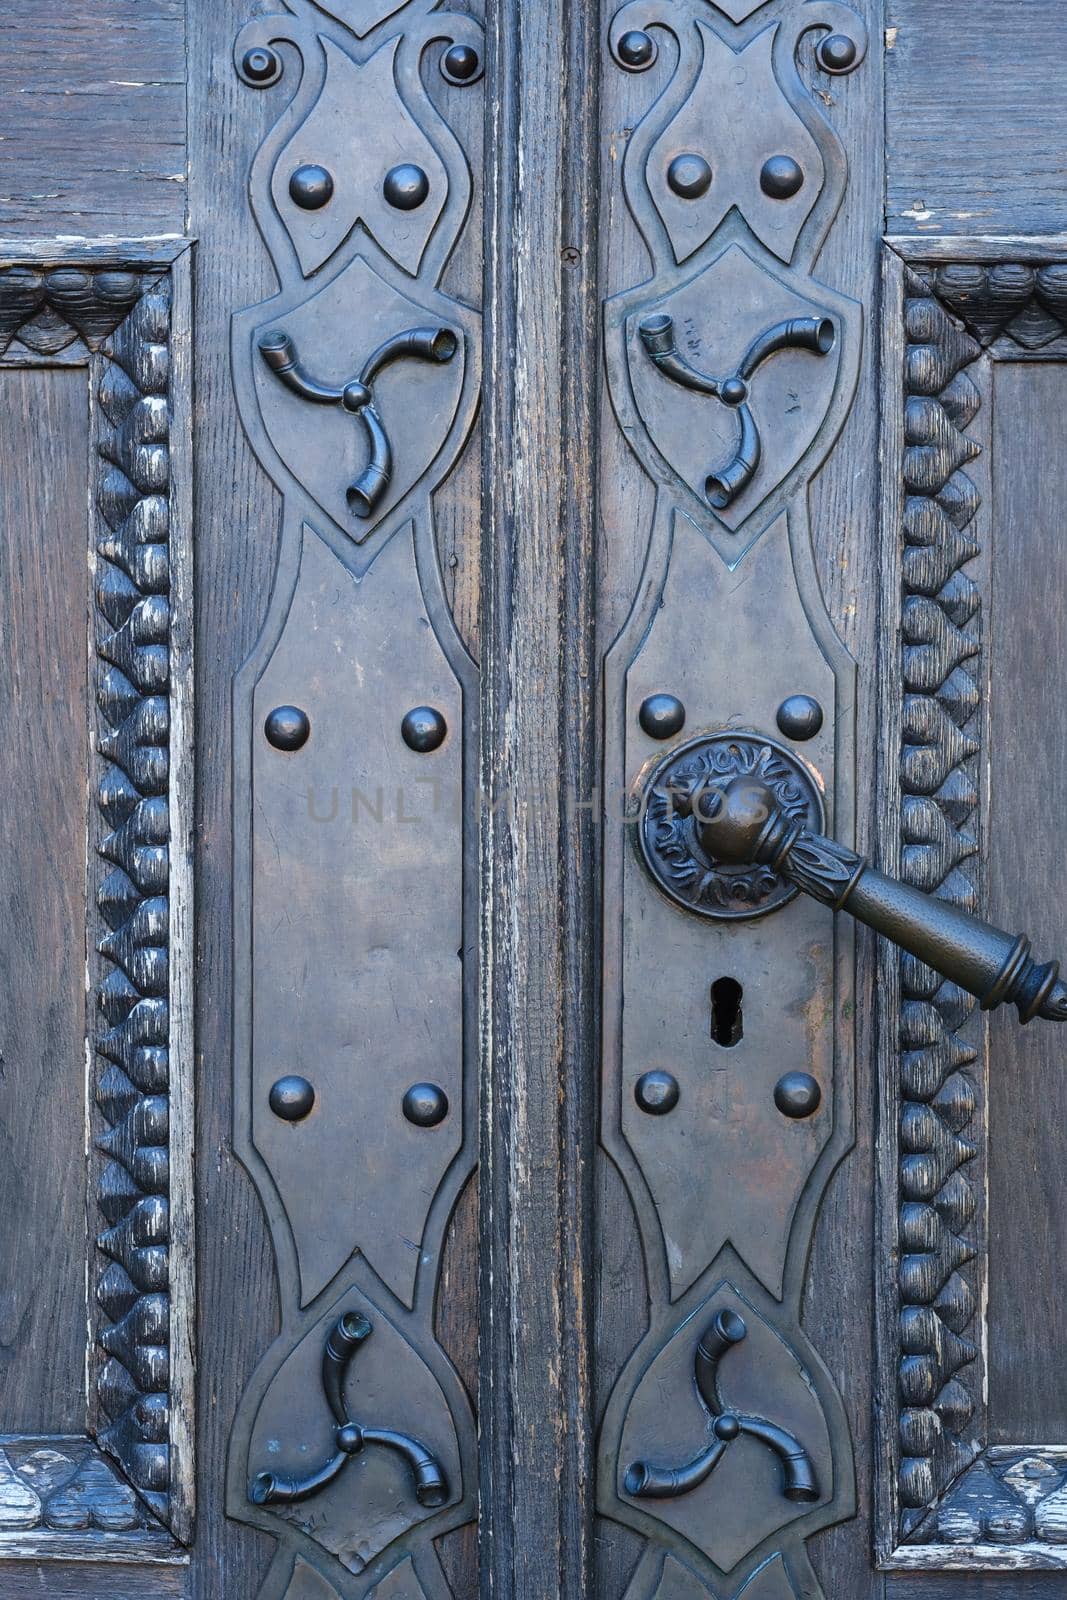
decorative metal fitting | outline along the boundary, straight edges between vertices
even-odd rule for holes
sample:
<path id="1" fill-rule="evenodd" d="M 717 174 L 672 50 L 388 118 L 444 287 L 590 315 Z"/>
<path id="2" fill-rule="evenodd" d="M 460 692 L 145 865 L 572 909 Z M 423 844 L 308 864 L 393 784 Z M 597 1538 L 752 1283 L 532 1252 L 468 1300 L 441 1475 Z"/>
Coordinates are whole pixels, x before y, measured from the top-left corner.
<path id="1" fill-rule="evenodd" d="M 465 87 L 477 81 L 483 75 L 484 67 L 481 55 L 472 45 L 459 42 L 451 45 L 444 54 L 441 61 L 441 72 L 446 81 L 456 87 Z"/>
<path id="2" fill-rule="evenodd" d="M 728 862 L 707 849 L 708 819 L 717 813 L 717 797 L 736 778 L 766 785 L 774 797 L 773 804 L 794 826 L 820 830 L 823 824 L 822 798 L 811 770 L 791 750 L 765 735 L 729 730 L 698 736 L 672 748 L 642 776 L 635 836 L 642 859 L 659 887 L 681 907 L 712 919 L 749 918 L 768 913 L 795 897 L 797 890 L 769 863 L 755 858 Z"/>
<path id="3" fill-rule="evenodd" d="M 752 341 L 735 372 L 724 377 L 713 377 L 694 368 L 676 347 L 673 316 L 661 313 L 641 321 L 639 332 L 646 354 L 667 377 L 687 389 L 715 397 L 738 413 L 739 433 L 737 448 L 725 467 L 706 476 L 705 495 L 712 508 L 723 509 L 731 505 L 752 481 L 758 469 L 762 453 L 760 433 L 748 403 L 750 383 L 762 363 L 778 352 L 787 349 L 805 350 L 822 358 L 832 351 L 837 340 L 833 320 L 827 317 L 806 317 L 790 319 L 771 326 Z"/>
<path id="4" fill-rule="evenodd" d="M 800 1441 L 788 1431 L 767 1420 L 728 1409 L 722 1401 L 718 1385 L 719 1367 L 724 1356 L 748 1335 L 743 1317 L 729 1309 L 720 1310 L 699 1338 L 694 1358 L 694 1372 L 697 1388 L 711 1419 L 712 1442 L 687 1463 L 675 1468 L 656 1466 L 644 1460 L 635 1461 L 625 1470 L 624 1489 L 635 1498 L 675 1498 L 696 1489 L 709 1478 L 734 1440 L 745 1435 L 759 1440 L 777 1456 L 782 1470 L 781 1492 L 785 1498 L 802 1504 L 818 1501 L 820 1494 L 814 1463 Z"/>
<path id="5" fill-rule="evenodd" d="M 348 1368 L 354 1356 L 374 1330 L 367 1317 L 355 1311 L 344 1313 L 330 1331 L 325 1344 L 321 1373 L 322 1388 L 336 1423 L 335 1436 L 336 1454 L 316 1471 L 299 1480 L 270 1472 L 257 1474 L 249 1489 L 249 1500 L 256 1505 L 292 1503 L 313 1497 L 337 1478 L 352 1457 L 369 1445 L 380 1445 L 400 1455 L 411 1471 L 417 1501 L 426 1508 L 442 1507 L 449 1493 L 445 1473 L 434 1455 L 419 1440 L 394 1430 L 363 1427 L 350 1417 L 344 1391 Z"/>
<path id="6" fill-rule="evenodd" d="M 304 370 L 290 335 L 275 329 L 261 336 L 258 347 L 266 364 L 284 385 L 303 399 L 319 404 L 339 404 L 363 424 L 372 452 L 368 464 L 347 490 L 347 501 L 352 514 L 363 521 L 370 518 L 380 504 L 391 482 L 393 469 L 392 447 L 374 403 L 373 386 L 380 373 L 399 359 L 412 358 L 435 363 L 450 362 L 458 347 L 458 336 L 446 326 L 412 328 L 396 334 L 377 348 L 364 364 L 358 376 L 338 388 L 319 383 Z"/>

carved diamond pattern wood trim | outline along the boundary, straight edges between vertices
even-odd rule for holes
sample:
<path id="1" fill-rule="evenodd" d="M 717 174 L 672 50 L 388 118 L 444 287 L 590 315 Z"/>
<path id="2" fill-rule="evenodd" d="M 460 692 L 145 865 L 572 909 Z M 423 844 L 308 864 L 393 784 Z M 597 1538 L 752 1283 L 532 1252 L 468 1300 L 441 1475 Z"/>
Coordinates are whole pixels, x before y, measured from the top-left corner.
<path id="1" fill-rule="evenodd" d="M 977 848 L 972 830 L 978 803 L 976 718 L 980 698 L 976 665 L 980 644 L 980 595 L 965 567 L 979 552 L 969 529 L 979 504 L 978 490 L 963 468 L 979 451 L 966 432 L 978 410 L 980 395 L 966 372 L 981 351 L 916 277 L 908 277 L 904 310 L 906 346 L 902 631 L 903 744 L 900 756 L 902 875 L 907 882 L 975 912 L 978 898 L 970 860 Z M 900 1449 L 899 1480 L 903 1534 L 910 1534 L 930 1502 L 971 1458 L 968 1429 L 974 1407 L 965 1370 L 977 1353 L 970 1339 L 977 1299 L 966 1268 L 975 1251 L 967 1232 L 976 1204 L 967 1167 L 976 1152 L 967 1135 L 976 1104 L 974 1000 L 915 959 L 902 956 L 900 1036 Z"/>
<path id="2" fill-rule="evenodd" d="M 988 1130 L 983 1095 L 983 1039 L 977 1003 L 913 958 L 887 956 L 899 966 L 899 1007 L 885 1013 L 897 1036 L 889 1060 L 897 1078 L 888 1102 L 900 1111 L 886 1169 L 885 1234 L 899 1246 L 883 1259 L 887 1288 L 883 1314 L 884 1384 L 893 1388 L 884 1452 L 894 1482 L 885 1486 L 886 1524 L 880 1531 L 880 1563 L 888 1569 L 1058 1569 L 1067 1567 L 1067 1449 L 1039 1444 L 984 1445 L 985 1329 L 981 1308 L 986 1224 L 981 1173 Z M 1054 315 L 1058 288 L 1067 278 L 1061 263 L 922 262 L 916 253 L 911 267 L 891 256 L 900 290 L 903 438 L 897 465 L 900 502 L 900 644 L 891 687 L 899 720 L 897 843 L 904 880 L 979 915 L 984 697 L 978 441 L 983 349 L 1012 358 L 1047 347 L 1065 331 Z"/>
<path id="3" fill-rule="evenodd" d="M 191 1394 L 192 1261 L 190 964 L 191 960 L 191 583 L 187 385 L 190 277 L 186 244 L 169 250 L 116 245 L 114 259 L 15 260 L 0 263 L 0 355 L 29 366 L 69 351 L 68 364 L 87 366 L 91 433 L 89 555 L 94 591 L 88 631 L 95 668 L 90 761 L 88 941 L 91 1138 L 89 1225 L 97 1237 L 91 1272 L 88 1432 L 85 1437 L 0 1438 L 0 1559 L 178 1560 L 192 1525 Z"/>
<path id="4" fill-rule="evenodd" d="M 972 263 L 948 263 L 932 271 L 932 288 L 941 301 L 963 322 L 985 348 L 1002 338 L 1014 345 L 1018 353 L 1037 353 L 1067 335 L 1067 261 L 1053 261 L 1037 266 L 1007 261 L 991 265 Z"/>

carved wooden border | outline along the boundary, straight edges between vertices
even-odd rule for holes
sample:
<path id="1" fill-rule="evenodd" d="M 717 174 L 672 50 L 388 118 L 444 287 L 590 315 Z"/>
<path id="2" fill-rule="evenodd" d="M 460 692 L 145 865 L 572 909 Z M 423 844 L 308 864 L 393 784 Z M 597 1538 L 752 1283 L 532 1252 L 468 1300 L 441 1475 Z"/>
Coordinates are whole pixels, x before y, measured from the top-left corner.
<path id="1" fill-rule="evenodd" d="M 88 640 L 95 711 L 90 713 L 87 924 L 88 978 L 87 1051 L 88 1225 L 97 1247 L 90 1271 L 87 1433 L 81 1438 L 0 1438 L 0 1559 L 182 1560 L 193 1519 L 193 1232 L 192 858 L 191 259 L 187 240 L 79 246 L 7 245 L 0 254 L 0 361 L 5 365 L 86 365 L 90 404 Z"/>
<path id="2" fill-rule="evenodd" d="M 918 239 L 887 240 L 885 267 L 883 479 L 887 514 L 881 638 L 896 642 L 883 657 L 882 837 L 884 858 L 908 882 L 981 915 L 984 887 L 980 851 L 986 796 L 983 771 L 988 709 L 982 624 L 987 554 L 985 490 L 991 360 L 1067 359 L 1067 239 Z M 886 947 L 880 952 L 879 1383 L 876 1550 L 885 1569 L 1067 1569 L 1067 1449 L 1039 1444 L 985 1446 L 987 1040 L 977 1003 L 921 964 Z"/>

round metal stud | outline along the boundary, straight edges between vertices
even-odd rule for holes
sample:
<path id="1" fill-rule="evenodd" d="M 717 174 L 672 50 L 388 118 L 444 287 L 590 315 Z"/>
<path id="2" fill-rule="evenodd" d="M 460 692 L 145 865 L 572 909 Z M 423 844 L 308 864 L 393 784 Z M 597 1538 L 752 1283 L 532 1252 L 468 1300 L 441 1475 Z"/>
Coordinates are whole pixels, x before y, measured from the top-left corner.
<path id="1" fill-rule="evenodd" d="M 357 380 L 352 380 L 343 390 L 341 400 L 343 408 L 351 413 L 356 413 L 371 403 L 372 396 L 370 389 L 364 384 Z"/>
<path id="2" fill-rule="evenodd" d="M 269 1091 L 269 1103 L 271 1111 L 280 1119 L 291 1123 L 301 1121 L 309 1115 L 315 1104 L 315 1092 L 311 1083 L 304 1077 L 297 1075 L 287 1075 L 276 1081 Z"/>
<path id="3" fill-rule="evenodd" d="M 712 181 L 712 168 L 701 155 L 693 153 L 685 153 L 674 158 L 668 167 L 667 178 L 668 184 L 674 193 L 685 199 L 697 199 L 706 193 Z"/>
<path id="4" fill-rule="evenodd" d="M 449 1104 L 446 1094 L 439 1086 L 428 1082 L 421 1082 L 413 1085 L 406 1091 L 402 1103 L 403 1114 L 408 1121 L 417 1127 L 430 1128 L 439 1125 L 448 1114 Z"/>
<path id="5" fill-rule="evenodd" d="M 362 1450 L 364 1443 L 364 1436 L 363 1429 L 357 1424 L 349 1423 L 337 1428 L 335 1435 L 335 1442 L 339 1451 L 349 1455 L 357 1454 Z"/>
<path id="6" fill-rule="evenodd" d="M 425 201 L 429 193 L 429 180 L 425 171 L 414 163 L 402 163 L 389 170 L 384 179 L 383 192 L 386 201 L 394 208 L 405 211 L 414 210 Z"/>
<path id="7" fill-rule="evenodd" d="M 640 1077 L 635 1086 L 635 1099 L 638 1106 L 649 1115 L 660 1116 L 671 1112 L 678 1104 L 680 1093 L 678 1081 L 672 1074 L 659 1070 L 647 1072 Z"/>
<path id="8" fill-rule="evenodd" d="M 283 61 L 279 54 L 270 48 L 264 46 L 249 48 L 242 57 L 239 66 L 239 74 L 245 83 L 254 88 L 268 88 L 281 79 L 283 71 Z"/>
<path id="9" fill-rule="evenodd" d="M 651 36 L 643 30 L 629 30 L 620 37 L 617 47 L 617 58 L 622 65 L 633 71 L 645 71 L 656 61 L 657 47 Z"/>
<path id="10" fill-rule="evenodd" d="M 801 1119 L 812 1115 L 819 1107 L 822 1097 L 821 1089 L 815 1078 L 806 1072 L 795 1071 L 784 1074 L 778 1081 L 773 1091 L 775 1106 L 785 1116 L 792 1119 Z"/>
<path id="11" fill-rule="evenodd" d="M 748 396 L 748 389 L 744 380 L 736 376 L 731 376 L 722 382 L 719 391 L 720 397 L 727 405 L 736 406 L 744 402 Z"/>
<path id="12" fill-rule="evenodd" d="M 740 1423 L 737 1417 L 730 1413 L 723 1413 L 714 1420 L 713 1430 L 718 1438 L 724 1441 L 731 1441 L 737 1438 L 741 1431 Z"/>
<path id="13" fill-rule="evenodd" d="M 296 205 L 305 210 L 316 210 L 325 206 L 334 194 L 334 179 L 326 167 L 308 162 L 296 168 L 290 177 L 289 186 L 290 196 Z"/>
<path id="14" fill-rule="evenodd" d="M 788 738 L 798 741 L 809 740 L 819 733 L 825 720 L 822 705 L 812 696 L 805 694 L 795 694 L 786 698 L 778 708 L 776 719 L 779 730 Z"/>
<path id="15" fill-rule="evenodd" d="M 639 723 L 644 732 L 652 738 L 663 740 L 674 736 L 683 728 L 686 717 L 685 705 L 675 696 L 659 692 L 644 699 L 639 708 Z"/>
<path id="16" fill-rule="evenodd" d="M 448 82 L 456 86 L 465 86 L 477 80 L 482 75 L 482 62 L 479 52 L 471 45 L 455 43 L 444 54 L 441 61 L 442 74 Z"/>
<path id="17" fill-rule="evenodd" d="M 762 167 L 760 177 L 760 184 L 763 191 L 768 197 L 783 200 L 793 197 L 803 185 L 804 175 L 800 165 L 790 156 L 778 154 L 769 158 Z"/>
<path id="18" fill-rule="evenodd" d="M 273 709 L 265 719 L 264 729 L 267 740 L 276 749 L 289 752 L 299 750 L 306 742 L 310 733 L 310 721 L 304 710 L 292 705 L 282 705 Z"/>
<path id="19" fill-rule="evenodd" d="M 822 40 L 816 48 L 816 58 L 820 67 L 828 73 L 835 74 L 848 72 L 857 62 L 858 51 L 855 42 L 845 34 L 831 34 Z"/>
<path id="20" fill-rule="evenodd" d="M 447 724 L 442 714 L 434 708 L 427 706 L 418 706 L 409 711 L 403 719 L 401 726 L 402 737 L 409 748 L 418 753 L 428 753 L 438 748 L 444 741 L 447 731 Z"/>

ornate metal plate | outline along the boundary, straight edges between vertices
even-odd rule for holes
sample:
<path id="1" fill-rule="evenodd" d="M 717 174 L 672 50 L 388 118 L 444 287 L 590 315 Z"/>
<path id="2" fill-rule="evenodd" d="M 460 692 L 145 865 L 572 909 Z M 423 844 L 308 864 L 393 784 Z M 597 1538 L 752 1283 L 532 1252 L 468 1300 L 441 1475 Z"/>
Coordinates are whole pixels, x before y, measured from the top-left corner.
<path id="1" fill-rule="evenodd" d="M 652 272 L 605 306 L 606 361 L 612 403 L 625 438 L 656 489 L 644 572 L 632 612 L 607 657 L 605 682 L 604 1059 L 601 1137 L 630 1194 L 642 1238 L 650 1326 L 623 1368 L 608 1404 L 600 1437 L 600 1509 L 649 1539 L 626 1600 L 685 1600 L 704 1595 L 790 1600 L 820 1592 L 803 1547 L 810 1532 L 852 1515 L 855 1504 L 848 1428 L 839 1395 L 799 1324 L 805 1265 L 821 1194 L 851 1138 L 851 935 L 767 873 L 720 869 L 703 849 L 687 803 L 728 774 L 760 771 L 791 815 L 847 839 L 852 826 L 854 668 L 827 620 L 812 565 L 806 484 L 833 445 L 850 407 L 861 360 L 860 309 L 813 274 L 847 181 L 843 149 L 795 67 L 799 40 L 814 30 L 818 65 L 826 73 L 858 67 L 867 46 L 860 18 L 837 3 L 784 4 L 764 29 L 744 23 L 759 6 L 634 0 L 612 19 L 608 43 L 619 69 L 639 73 L 656 61 L 664 32 L 671 34 L 671 69 L 629 137 L 622 168 L 626 199 L 652 259 Z M 699 1351 L 720 1316 L 736 1337 L 726 1339 L 719 1383 L 702 1381 Z"/>
<path id="2" fill-rule="evenodd" d="M 477 1467 L 471 1403 L 433 1333 L 442 1245 L 455 1202 L 473 1167 L 475 1013 L 477 676 L 447 606 L 432 522 L 432 494 L 460 455 L 474 421 L 480 380 L 480 318 L 439 284 L 470 207 L 471 175 L 463 150 L 426 93 L 423 72 L 438 71 L 455 96 L 479 81 L 484 47 L 475 21 L 415 4 L 293 2 L 292 14 L 253 20 L 235 43 L 235 68 L 250 89 L 286 91 L 290 45 L 303 63 L 291 99 L 254 161 L 251 200 L 281 282 L 277 295 L 234 316 L 232 350 L 235 389 L 249 439 L 284 496 L 282 539 L 268 617 L 235 688 L 236 986 L 235 1142 L 264 1199 L 279 1264 L 283 1328 L 245 1394 L 234 1425 L 228 1484 L 229 1513 L 275 1534 L 280 1548 L 264 1593 L 289 1599 L 440 1594 L 446 1588 L 433 1540 L 473 1516 Z"/>

